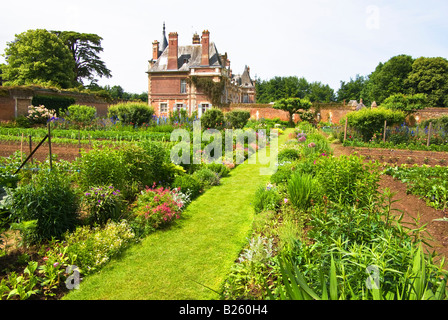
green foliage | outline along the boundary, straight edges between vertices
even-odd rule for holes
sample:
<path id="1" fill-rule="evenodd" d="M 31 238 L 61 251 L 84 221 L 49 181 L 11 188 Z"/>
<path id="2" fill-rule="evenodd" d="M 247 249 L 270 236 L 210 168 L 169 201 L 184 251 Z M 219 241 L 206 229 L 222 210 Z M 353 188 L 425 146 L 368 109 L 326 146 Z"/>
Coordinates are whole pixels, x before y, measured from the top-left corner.
<path id="1" fill-rule="evenodd" d="M 364 163 L 364 158 L 356 155 L 332 157 L 322 157 L 316 163 L 316 169 L 315 177 L 317 181 L 317 186 L 319 194 L 326 197 L 329 200 L 336 203 L 360 206 L 365 206 L 371 201 L 370 197 L 376 195 L 379 181 L 379 174 L 375 169 L 376 163 Z"/>
<path id="2" fill-rule="evenodd" d="M 97 224 L 103 227 L 109 220 L 118 221 L 124 216 L 122 216 L 125 205 L 120 190 L 116 190 L 112 185 L 106 185 L 108 186 L 92 187 L 84 194 L 83 201 L 87 214 L 87 219 L 90 225 Z"/>
<path id="3" fill-rule="evenodd" d="M 67 114 L 65 118 L 68 121 L 75 123 L 75 125 L 81 126 L 82 127 L 87 125 L 90 123 L 95 119 L 96 115 L 96 108 L 90 106 L 80 105 L 70 105 L 67 110 Z"/>
<path id="4" fill-rule="evenodd" d="M 413 62 L 412 69 L 409 75 L 407 82 L 410 88 L 410 93 L 414 94 L 419 93 L 426 94 L 428 98 L 428 107 L 448 107 L 448 59 L 441 57 L 436 57 L 432 58 L 420 57 Z"/>
<path id="5" fill-rule="evenodd" d="M 365 95 L 367 100 L 371 102 L 376 101 L 379 105 L 387 98 L 395 94 L 401 93 L 403 94 L 407 93 L 407 79 L 412 70 L 414 60 L 411 56 L 405 55 L 399 55 L 394 57 L 393 57 L 384 63 L 380 63 L 372 74 L 370 74 L 369 79 L 365 87 Z"/>
<path id="6" fill-rule="evenodd" d="M 93 81 L 96 76 L 110 78 L 112 73 L 108 70 L 104 62 L 99 58 L 98 54 L 102 52 L 101 42 L 103 39 L 99 36 L 95 34 L 80 33 L 71 31 L 51 31 L 58 36 L 70 51 L 75 63 L 73 70 L 74 76 L 73 83 L 83 83 L 83 80 L 88 80 Z"/>
<path id="7" fill-rule="evenodd" d="M 133 205 L 132 213 L 142 234 L 147 234 L 160 228 L 168 225 L 173 221 L 180 218 L 183 208 L 188 204 L 189 198 L 186 194 L 182 193 L 177 189 L 170 190 L 169 188 L 159 187 L 157 189 L 155 185 L 151 188 L 147 188 L 140 193 L 136 201 Z"/>
<path id="8" fill-rule="evenodd" d="M 69 106 L 74 104 L 75 102 L 75 98 L 56 96 L 42 96 L 36 95 L 38 96 L 33 96 L 32 103 L 33 106 L 44 106 L 48 109 L 56 111 L 56 114 L 60 116 L 64 114 Z"/>
<path id="9" fill-rule="evenodd" d="M 19 185 L 17 189 L 13 192 L 10 207 L 14 221 L 20 223 L 24 223 L 28 221 L 37 221 L 33 229 L 29 232 L 23 234 L 25 242 L 32 244 L 37 243 L 54 238 L 61 238 L 65 232 L 73 230 L 77 222 L 78 204 L 78 199 L 75 193 L 72 189 L 70 182 L 64 173 L 54 169 L 51 171 L 43 170 L 33 176 L 29 183 L 25 185 Z"/>
<path id="10" fill-rule="evenodd" d="M 222 178 L 229 176 L 230 172 L 230 170 L 226 165 L 217 163 L 211 163 L 206 165 L 206 168 L 216 173 Z"/>
<path id="11" fill-rule="evenodd" d="M 73 71 L 75 63 L 69 50 L 57 36 L 43 29 L 38 29 L 34 30 L 29 30 L 16 36 L 14 41 L 8 43 L 4 54 L 7 64 L 2 68 L 3 72 L 3 78 L 8 80 L 4 85 L 44 84 L 57 87 L 68 88 L 73 85 L 74 74 Z"/>
<path id="12" fill-rule="evenodd" d="M 222 102 L 222 97 L 225 87 L 225 82 L 221 77 L 219 81 L 215 82 L 211 77 L 203 77 L 193 76 L 188 79 L 199 89 L 199 90 L 207 95 L 211 102 L 213 106 L 221 107 L 227 105 Z"/>
<path id="13" fill-rule="evenodd" d="M 278 162 L 280 163 L 284 161 L 295 161 L 300 159 L 301 155 L 301 151 L 295 148 L 283 148 L 278 154 Z"/>
<path id="14" fill-rule="evenodd" d="M 341 81 L 340 88 L 337 93 L 337 100 L 340 102 L 346 101 L 347 102 L 354 100 L 358 101 L 361 99 L 365 99 L 365 96 L 363 94 L 364 87 L 367 85 L 368 78 L 363 76 L 357 75 L 355 79 L 351 78 L 349 82 Z"/>
<path id="15" fill-rule="evenodd" d="M 385 108 L 397 111 L 401 111 L 405 113 L 406 117 L 414 113 L 427 107 L 427 98 L 425 94 L 406 95 L 402 94 L 396 94 L 389 97 L 383 102 L 381 106 Z"/>
<path id="16" fill-rule="evenodd" d="M 201 117 L 200 121 L 201 121 L 202 128 L 207 129 L 217 129 L 219 130 L 223 128 L 225 123 L 224 113 L 219 109 L 215 108 L 214 108 L 207 110 Z"/>
<path id="17" fill-rule="evenodd" d="M 122 103 L 113 105 L 109 107 L 108 112 L 108 117 L 111 118 L 113 117 L 119 119 L 119 121 L 125 124 L 129 124 L 137 126 L 140 126 L 144 123 L 149 123 L 154 115 L 154 109 L 145 103 L 131 102 L 126 103 Z"/>
<path id="18" fill-rule="evenodd" d="M 308 99 L 312 102 L 330 102 L 335 100 L 334 90 L 327 85 L 325 85 L 319 82 L 314 82 L 310 83 L 304 78 L 299 78 L 295 76 L 289 77 L 275 77 L 271 79 L 256 82 L 257 98 L 257 103 L 269 103 L 288 98 L 295 98 Z"/>
<path id="19" fill-rule="evenodd" d="M 294 124 L 293 117 L 294 114 L 299 114 L 299 115 L 306 111 L 310 109 L 312 105 L 310 101 L 308 99 L 292 98 L 284 98 L 286 99 L 281 99 L 275 102 L 273 108 L 278 110 L 282 110 L 288 112 L 290 116 L 290 124 L 292 125 Z"/>
<path id="20" fill-rule="evenodd" d="M 145 142 L 138 145 L 134 144 L 127 144 L 118 149 L 108 147 L 94 148 L 88 152 L 83 152 L 81 157 L 77 159 L 77 165 L 79 168 L 79 182 L 82 188 L 86 189 L 92 186 L 112 185 L 120 190 L 126 200 L 130 200 L 134 198 L 136 194 L 146 186 L 152 184 L 162 178 L 161 174 L 167 174 L 166 157 L 166 150 L 161 146 L 151 142 Z"/>
<path id="21" fill-rule="evenodd" d="M 198 197 L 200 194 L 202 190 L 201 182 L 194 176 L 188 174 L 184 174 L 176 177 L 172 184 L 173 189 L 174 188 L 180 188 L 181 193 L 189 194 L 192 200 Z"/>
<path id="22" fill-rule="evenodd" d="M 385 173 L 390 175 L 406 184 L 407 188 L 407 191 L 421 197 L 426 201 L 427 205 L 439 210 L 445 210 L 448 206 L 448 167 L 437 166 L 431 167 L 424 165 L 420 167 L 416 165 L 409 167 L 405 164 L 400 167 L 391 167 L 386 169 Z"/>
<path id="23" fill-rule="evenodd" d="M 313 194 L 314 183 L 313 176 L 309 174 L 304 174 L 297 172 L 292 175 L 288 182 L 288 191 L 289 201 L 298 209 L 304 211 L 310 207 Z"/>
<path id="24" fill-rule="evenodd" d="M 280 194 L 278 188 L 270 184 L 264 185 L 259 187 L 256 192 L 253 203 L 254 207 L 256 213 L 258 213 L 269 210 L 275 210 L 279 208 L 283 199 Z"/>
<path id="25" fill-rule="evenodd" d="M 67 254 L 76 264 L 82 274 L 88 274 L 96 271 L 107 263 L 113 257 L 119 254 L 135 240 L 135 235 L 126 219 L 119 222 L 109 222 L 103 227 L 92 227 L 88 226 L 78 227 L 73 233 L 65 234 L 65 244 L 67 247 Z"/>
<path id="26" fill-rule="evenodd" d="M 220 178 L 219 174 L 207 168 L 203 168 L 194 172 L 193 175 L 201 184 L 202 189 L 207 189 L 213 186 L 216 186 L 220 184 Z"/>
<path id="27" fill-rule="evenodd" d="M 384 128 L 384 124 L 386 120 L 389 126 L 391 125 L 403 123 L 405 119 L 405 114 L 401 111 L 395 111 L 388 109 L 383 108 L 379 108 L 371 109 L 366 108 L 359 111 L 348 113 L 346 117 L 348 121 L 348 125 L 358 130 L 362 136 L 364 141 L 369 141 L 373 136 L 377 132 L 382 132 Z M 346 120 L 342 119 L 341 122 Z"/>
<path id="28" fill-rule="evenodd" d="M 229 127 L 233 129 L 241 129 L 245 127 L 247 123 L 251 116 L 249 111 L 241 110 L 234 110 L 230 112 L 228 112 L 225 116 L 225 120 L 229 123 Z"/>

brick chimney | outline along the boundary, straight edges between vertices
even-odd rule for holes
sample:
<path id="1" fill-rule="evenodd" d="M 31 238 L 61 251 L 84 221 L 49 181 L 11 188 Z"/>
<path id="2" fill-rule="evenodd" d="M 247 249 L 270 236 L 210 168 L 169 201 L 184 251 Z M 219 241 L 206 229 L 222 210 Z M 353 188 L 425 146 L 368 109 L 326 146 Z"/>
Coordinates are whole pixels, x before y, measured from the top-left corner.
<path id="1" fill-rule="evenodd" d="M 202 52 L 201 65 L 206 66 L 210 65 L 209 64 L 209 49 L 210 39 L 209 32 L 210 31 L 206 30 L 204 31 L 203 31 L 201 43 L 202 47 Z"/>
<path id="2" fill-rule="evenodd" d="M 153 60 L 157 60 L 159 57 L 159 43 L 156 39 L 153 43 Z"/>
<path id="3" fill-rule="evenodd" d="M 193 42 L 191 43 L 196 44 L 201 44 L 200 36 L 196 33 L 193 35 Z"/>
<path id="4" fill-rule="evenodd" d="M 174 32 L 169 34 L 168 55 L 168 62 L 167 69 L 170 70 L 177 70 L 178 68 L 178 34 Z"/>

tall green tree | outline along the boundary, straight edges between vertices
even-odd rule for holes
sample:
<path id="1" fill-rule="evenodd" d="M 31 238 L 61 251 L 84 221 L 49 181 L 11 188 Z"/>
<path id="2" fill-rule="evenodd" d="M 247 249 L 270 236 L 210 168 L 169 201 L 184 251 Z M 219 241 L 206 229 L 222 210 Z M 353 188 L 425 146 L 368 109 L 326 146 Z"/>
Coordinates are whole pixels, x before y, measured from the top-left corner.
<path id="1" fill-rule="evenodd" d="M 307 111 L 312 107 L 312 103 L 307 99 L 295 98 L 284 98 L 279 100 L 274 103 L 274 109 L 281 110 L 285 111 L 289 113 L 289 122 L 291 126 L 294 126 L 294 120 L 293 118 L 294 114 L 299 114 L 299 115 Z"/>
<path id="2" fill-rule="evenodd" d="M 389 97 L 382 103 L 382 107 L 396 111 L 402 111 L 406 117 L 415 113 L 419 110 L 424 110 L 428 105 L 427 95 L 420 93 L 418 94 L 411 95 L 397 94 L 393 95 Z"/>
<path id="3" fill-rule="evenodd" d="M 363 95 L 363 91 L 368 79 L 367 77 L 356 75 L 355 79 L 351 78 L 348 82 L 341 81 L 340 87 L 337 93 L 337 101 L 342 102 L 345 100 L 347 101 L 354 100 L 358 101 L 367 98 Z"/>
<path id="4" fill-rule="evenodd" d="M 109 78 L 112 76 L 110 71 L 106 66 L 104 62 L 100 59 L 99 54 L 104 51 L 100 42 L 104 39 L 96 34 L 86 33 L 82 33 L 71 31 L 51 31 L 60 38 L 70 51 L 75 62 L 75 65 L 73 69 L 74 73 L 74 83 L 82 84 L 86 79 L 91 81 L 98 77 L 104 77 Z"/>
<path id="5" fill-rule="evenodd" d="M 412 70 L 412 67 L 414 60 L 411 56 L 405 55 L 400 55 L 393 57 L 384 63 L 380 63 L 375 70 L 370 76 L 364 92 L 368 101 L 376 101 L 379 105 L 387 98 L 392 95 L 400 93 L 404 94 L 408 93 L 407 79 Z"/>
<path id="6" fill-rule="evenodd" d="M 409 87 L 411 93 L 422 93 L 428 95 L 428 106 L 433 107 L 448 107 L 448 60 L 441 57 L 434 57 L 430 58 L 422 57 L 417 59 L 416 59 L 412 66 L 412 70 L 408 77 L 407 84 Z"/>
<path id="7" fill-rule="evenodd" d="M 304 96 L 312 102 L 322 102 L 327 103 L 336 101 L 336 98 L 334 90 L 328 85 L 324 84 L 320 82 L 316 81 L 309 84 L 309 88 L 308 93 Z"/>
<path id="8" fill-rule="evenodd" d="M 7 80 L 4 85 L 17 85 L 36 84 L 54 86 L 64 88 L 68 88 L 73 85 L 74 73 L 73 71 L 75 63 L 69 50 L 57 36 L 46 30 L 40 29 L 27 31 L 15 36 L 15 40 L 8 43 L 4 55 L 6 63 L 3 68 L 3 77 Z"/>

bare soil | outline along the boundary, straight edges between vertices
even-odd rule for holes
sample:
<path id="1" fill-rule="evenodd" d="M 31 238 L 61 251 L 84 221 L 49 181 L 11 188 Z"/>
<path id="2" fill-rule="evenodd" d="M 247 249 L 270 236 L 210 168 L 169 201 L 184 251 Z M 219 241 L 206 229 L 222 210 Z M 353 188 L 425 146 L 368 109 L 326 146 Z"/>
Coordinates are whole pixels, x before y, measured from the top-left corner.
<path id="1" fill-rule="evenodd" d="M 403 222 L 407 227 L 411 227 L 414 223 L 416 228 L 424 226 L 426 232 L 422 235 L 428 239 L 429 246 L 425 246 L 430 253 L 434 251 L 442 257 L 448 258 L 448 222 L 434 220 L 448 217 L 448 211 L 437 210 L 426 205 L 425 200 L 412 194 L 408 194 L 405 184 L 387 175 L 381 175 L 379 191 L 381 192 L 388 188 L 395 193 L 393 200 L 399 200 L 393 204 L 394 214 L 399 215 L 403 214 Z M 334 156 L 347 155 L 356 153 L 362 156 L 366 157 L 366 161 L 377 161 L 382 164 L 382 168 L 389 166 L 394 166 L 403 164 L 414 165 L 444 165 L 448 164 L 448 153 L 442 152 L 378 149 L 346 147 L 339 144 L 333 144 Z"/>

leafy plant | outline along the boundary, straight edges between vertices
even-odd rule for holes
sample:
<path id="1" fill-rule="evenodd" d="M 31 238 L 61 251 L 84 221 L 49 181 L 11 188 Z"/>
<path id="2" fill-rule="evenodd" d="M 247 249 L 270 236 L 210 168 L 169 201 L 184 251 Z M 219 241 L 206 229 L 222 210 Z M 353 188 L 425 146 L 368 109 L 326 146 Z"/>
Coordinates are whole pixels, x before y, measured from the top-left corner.
<path id="1" fill-rule="evenodd" d="M 283 199 L 282 199 L 281 195 L 276 187 L 270 184 L 267 184 L 259 187 L 256 192 L 253 203 L 256 214 L 267 210 L 275 210 L 280 207 L 281 203 Z"/>
<path id="2" fill-rule="evenodd" d="M 206 168 L 193 172 L 193 176 L 197 178 L 198 182 L 199 180 L 203 189 L 207 189 L 211 187 L 212 186 L 216 186 L 220 184 L 220 178 L 219 174 L 207 168 Z"/>
<path id="3" fill-rule="evenodd" d="M 43 170 L 32 176 L 30 183 L 24 185 L 20 185 L 12 194 L 11 203 L 9 207 L 14 221 L 20 223 L 35 220 L 36 224 L 32 232 L 23 234 L 25 242 L 30 243 L 36 243 L 53 238 L 61 238 L 63 234 L 67 231 L 73 230 L 77 222 L 78 205 L 79 201 L 74 190 L 72 188 L 64 173 L 54 168 L 52 171 Z"/>
<path id="4" fill-rule="evenodd" d="M 120 191 L 110 185 L 111 186 L 93 187 L 90 190 L 84 194 L 83 202 L 85 203 L 88 214 L 87 218 L 90 224 L 94 224 L 105 225 L 109 220 L 118 221 L 122 216 L 122 212 L 124 208 L 124 202 Z"/>
<path id="5" fill-rule="evenodd" d="M 294 173 L 288 183 L 288 195 L 291 202 L 297 209 L 302 210 L 306 210 L 310 207 L 313 191 L 313 184 L 315 183 L 312 176 L 308 174 Z"/>
<path id="6" fill-rule="evenodd" d="M 181 192 L 190 194 L 191 199 L 193 199 L 197 198 L 200 194 L 202 190 L 201 184 L 196 177 L 188 174 L 177 176 L 172 184 L 172 188 L 176 188 L 180 190 Z"/>

